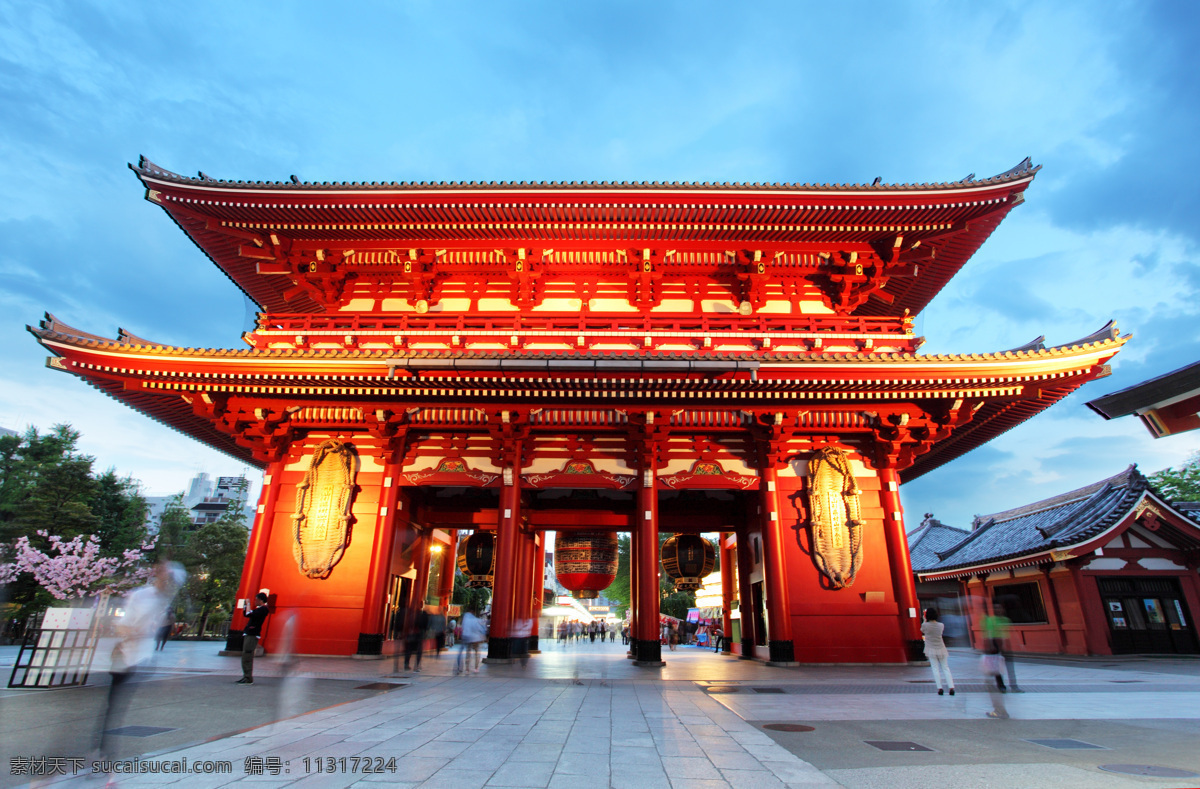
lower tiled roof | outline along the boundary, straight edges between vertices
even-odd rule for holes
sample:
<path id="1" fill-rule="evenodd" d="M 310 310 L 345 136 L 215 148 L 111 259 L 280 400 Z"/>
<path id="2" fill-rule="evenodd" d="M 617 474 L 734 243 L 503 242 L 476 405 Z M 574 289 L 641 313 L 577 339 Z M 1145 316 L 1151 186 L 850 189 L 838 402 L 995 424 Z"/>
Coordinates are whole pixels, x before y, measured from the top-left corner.
<path id="1" fill-rule="evenodd" d="M 937 552 L 946 550 L 963 541 L 970 533 L 966 530 L 946 525 L 927 514 L 919 527 L 908 535 L 908 539 L 911 562 L 914 570 L 932 566 L 939 561 Z"/>
<path id="2" fill-rule="evenodd" d="M 1134 465 L 1119 474 L 1076 490 L 1031 504 L 987 516 L 977 516 L 970 532 L 960 532 L 961 539 L 949 546 L 926 551 L 921 545 L 925 540 L 918 537 L 916 551 L 910 545 L 914 571 L 927 573 L 981 565 L 1033 555 L 1080 543 L 1101 534 L 1129 512 L 1150 485 Z M 930 543 L 931 547 L 940 540 L 933 538 Z"/>

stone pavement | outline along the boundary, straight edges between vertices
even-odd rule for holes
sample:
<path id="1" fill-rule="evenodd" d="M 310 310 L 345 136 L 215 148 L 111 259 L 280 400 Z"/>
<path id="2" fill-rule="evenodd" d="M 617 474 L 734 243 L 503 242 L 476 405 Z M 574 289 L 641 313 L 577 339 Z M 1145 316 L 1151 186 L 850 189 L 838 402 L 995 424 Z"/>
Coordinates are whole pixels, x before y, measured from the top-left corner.
<path id="1" fill-rule="evenodd" d="M 988 699 L 972 653 L 956 650 L 951 661 L 960 692 L 954 697 L 935 695 L 927 668 L 916 666 L 809 666 L 781 669 L 685 647 L 663 654 L 668 666 L 657 670 L 633 667 L 620 644 L 580 644 L 563 647 L 553 643 L 526 665 L 485 665 L 480 674 L 456 677 L 450 657 L 424 659 L 421 673 L 394 672 L 393 662 L 326 658 L 301 658 L 288 675 L 271 657 L 256 663 L 256 684 L 228 694 L 235 718 L 238 693 L 274 696 L 281 710 L 304 708 L 305 683 L 320 678 L 385 683 L 386 692 L 154 755 L 159 758 L 232 761 L 233 774 L 122 776 L 120 786 L 216 787 L 236 783 L 278 786 L 567 787 L 723 787 L 844 786 L 1165 787 L 1200 786 L 1196 777 L 1160 779 L 1103 772 L 1102 764 L 1145 763 L 1200 773 L 1200 661 L 1107 659 L 1023 661 L 1016 670 L 1025 693 L 1006 696 L 1012 720 L 987 720 Z M 159 673 L 238 677 L 237 659 L 216 657 L 216 645 L 174 643 L 160 656 Z M 1029 740 L 1075 736 L 1110 750 L 1057 752 Z M 926 751 L 893 753 L 869 744 L 876 741 L 917 741 Z M 802 723 L 812 732 L 770 732 L 764 724 Z M 97 786 L 97 776 L 54 781 L 54 786 Z M 366 757 L 381 757 L 382 772 L 363 773 Z M 179 724 L 186 728 L 189 710 L 178 710 Z"/>

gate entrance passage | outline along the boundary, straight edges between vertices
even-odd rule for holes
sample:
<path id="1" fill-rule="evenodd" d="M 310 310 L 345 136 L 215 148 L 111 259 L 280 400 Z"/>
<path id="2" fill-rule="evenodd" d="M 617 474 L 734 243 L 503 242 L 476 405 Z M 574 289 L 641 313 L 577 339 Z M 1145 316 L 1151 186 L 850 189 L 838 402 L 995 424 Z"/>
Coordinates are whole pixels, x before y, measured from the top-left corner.
<path id="1" fill-rule="evenodd" d="M 920 648 L 916 602 L 898 487 L 1028 419 L 1100 374 L 1124 341 L 1111 326 L 1078 342 L 1047 349 L 1041 341 L 1000 353 L 921 356 L 912 321 L 1023 198 L 1037 171 L 1028 160 L 994 178 L 928 185 L 598 184 L 406 184 L 254 183 L 182 176 L 142 159 L 134 169 L 147 194 L 262 310 L 243 350 L 174 348 L 122 333 L 111 342 L 48 317 L 32 331 L 53 356 L 50 364 L 223 452 L 264 469 L 264 484 L 237 597 L 268 587 L 280 613 L 294 615 L 297 653 L 379 655 L 394 607 L 426 593 L 433 548 L 451 549 L 461 528 L 495 532 L 492 657 L 511 656 L 510 625 L 541 605 L 542 532 L 599 529 L 632 534 L 634 654 L 638 665 L 659 666 L 659 533 L 721 532 L 722 567 L 738 568 L 725 590 L 724 613 L 739 613 L 741 656 L 772 662 L 905 662 Z"/>

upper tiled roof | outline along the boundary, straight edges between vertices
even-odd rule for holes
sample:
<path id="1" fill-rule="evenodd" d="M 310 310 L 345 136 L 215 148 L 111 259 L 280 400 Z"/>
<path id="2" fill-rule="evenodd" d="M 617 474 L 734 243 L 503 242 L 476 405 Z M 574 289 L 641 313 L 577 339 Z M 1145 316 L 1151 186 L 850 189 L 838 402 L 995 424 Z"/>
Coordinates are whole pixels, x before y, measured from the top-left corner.
<path id="1" fill-rule="evenodd" d="M 1031 176 L 1039 170 L 1040 166 L 1033 166 L 1029 157 L 1011 169 L 993 177 L 976 180 L 973 174 L 957 181 L 913 184 L 883 184 L 879 178 L 870 184 L 846 184 L 710 182 L 609 182 L 583 181 L 559 182 L 467 181 L 413 182 L 408 181 L 374 182 L 316 182 L 302 181 L 294 176 L 287 181 L 251 181 L 215 179 L 202 172 L 195 177 L 182 175 L 158 166 L 142 155 L 137 165 L 129 165 L 139 175 L 176 183 L 246 189 L 267 189 L 283 191 L 342 191 L 349 189 L 366 191 L 413 190 L 459 190 L 468 189 L 486 191 L 521 189 L 554 190 L 638 190 L 805 191 L 863 192 L 916 191 L 999 185 Z"/>
<path id="2" fill-rule="evenodd" d="M 1132 465 L 1119 474 L 1073 491 L 1007 511 L 976 517 L 971 531 L 956 544 L 936 552 L 919 564 L 914 557 L 913 566 L 917 572 L 939 571 L 980 565 L 1050 551 L 1060 547 L 1078 544 L 1101 534 L 1127 513 L 1148 487 L 1147 479 Z"/>
<path id="3" fill-rule="evenodd" d="M 295 291 L 293 278 L 259 266 L 266 259 L 278 264 L 292 243 L 333 252 L 362 249 L 461 250 L 593 248 L 727 251 L 741 249 L 788 251 L 889 250 L 883 257 L 899 267 L 873 297 L 853 308 L 855 316 L 917 315 L 971 257 L 1023 197 L 1038 170 L 1028 159 L 1009 171 L 988 179 L 916 184 L 610 183 L 421 182 L 365 183 L 245 182 L 181 176 L 143 159 L 132 168 L 147 190 L 147 199 L 162 207 L 189 237 L 257 304 L 274 313 L 321 313 L 331 307 L 305 290 Z M 831 265 L 814 253 L 809 274 L 818 274 Z M 351 274 L 359 264 L 340 262 L 341 269 Z M 624 275 L 628 260 L 612 271 Z"/>

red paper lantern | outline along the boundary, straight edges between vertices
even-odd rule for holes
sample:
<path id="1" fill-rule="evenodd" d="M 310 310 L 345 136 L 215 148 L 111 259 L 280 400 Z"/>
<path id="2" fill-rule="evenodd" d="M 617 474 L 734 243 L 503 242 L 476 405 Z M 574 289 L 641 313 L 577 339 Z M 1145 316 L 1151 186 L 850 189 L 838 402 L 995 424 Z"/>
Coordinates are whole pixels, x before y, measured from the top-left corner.
<path id="1" fill-rule="evenodd" d="M 701 588 L 703 578 L 713 571 L 715 563 L 715 549 L 709 541 L 692 534 L 684 534 L 670 536 L 663 544 L 661 550 L 662 567 L 672 581 L 677 591 L 693 590 Z"/>
<path id="2" fill-rule="evenodd" d="M 617 535 L 613 532 L 579 532 L 575 533 L 559 533 L 556 538 L 555 551 L 555 565 L 558 581 L 573 594 L 576 599 L 594 599 L 615 580 L 618 566 L 618 546 Z"/>
<path id="3" fill-rule="evenodd" d="M 494 535 L 490 532 L 477 531 L 460 543 L 457 558 L 457 566 L 468 578 L 468 586 L 475 588 L 492 586 L 495 566 L 495 544 Z"/>

